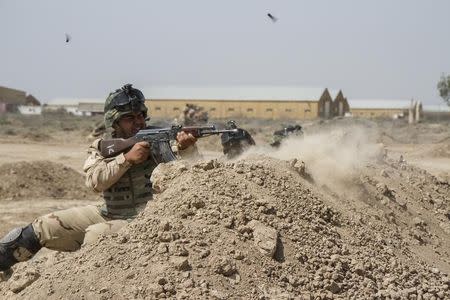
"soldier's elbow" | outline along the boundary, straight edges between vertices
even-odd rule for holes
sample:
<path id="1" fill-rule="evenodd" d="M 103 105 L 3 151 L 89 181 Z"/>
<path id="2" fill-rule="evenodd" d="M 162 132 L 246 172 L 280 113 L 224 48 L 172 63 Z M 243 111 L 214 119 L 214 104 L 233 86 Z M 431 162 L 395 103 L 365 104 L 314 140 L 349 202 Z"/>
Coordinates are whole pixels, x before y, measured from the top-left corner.
<path id="1" fill-rule="evenodd" d="M 88 188 L 93 190 L 95 192 L 103 192 L 104 189 L 101 186 L 98 182 L 98 181 L 93 180 L 92 176 L 86 176 L 85 184 Z"/>

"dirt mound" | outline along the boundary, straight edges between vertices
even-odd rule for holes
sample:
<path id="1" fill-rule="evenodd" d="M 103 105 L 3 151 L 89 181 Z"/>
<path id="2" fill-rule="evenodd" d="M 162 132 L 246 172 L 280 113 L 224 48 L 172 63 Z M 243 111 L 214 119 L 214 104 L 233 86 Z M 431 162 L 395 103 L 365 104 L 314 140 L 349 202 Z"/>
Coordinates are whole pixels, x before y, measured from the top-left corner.
<path id="1" fill-rule="evenodd" d="M 434 147 L 435 148 L 430 151 L 432 153 L 428 154 L 433 157 L 441 157 L 450 158 L 450 143 L 446 143 L 448 144 L 439 144 Z"/>
<path id="2" fill-rule="evenodd" d="M 18 266 L 12 278 L 0 284 L 0 295 L 25 298 L 108 299 L 181 298 L 200 299 L 210 298 L 221 299 L 235 298 L 254 299 L 317 299 L 379 298 L 402 299 L 448 299 L 450 280 L 446 272 L 450 271 L 450 230 L 449 211 L 450 187 L 424 171 L 396 161 L 364 164 L 358 175 L 347 179 L 350 189 L 337 193 L 325 185 L 316 183 L 309 175 L 308 166 L 296 159 L 281 160 L 264 156 L 251 156 L 246 161 L 222 162 L 214 160 L 199 162 L 193 165 L 180 161 L 159 166 L 151 178 L 158 192 L 142 214 L 116 235 L 102 237 L 96 244 L 87 246 L 75 253 L 46 256 Z"/>
<path id="3" fill-rule="evenodd" d="M 408 124 L 405 120 L 401 121 L 397 120 L 395 121 L 387 122 L 387 121 L 378 123 L 378 126 L 382 132 L 381 138 L 384 143 L 407 143 L 412 144 L 435 143 L 445 142 L 449 137 L 448 126 L 450 125 L 446 122 L 438 123 L 430 123 Z"/>
<path id="4" fill-rule="evenodd" d="M 84 183 L 84 176 L 71 168 L 61 164 L 48 161 L 38 161 L 34 162 L 23 162 L 4 164 L 0 165 L 0 200 L 5 199 L 36 198 L 57 198 L 84 199 L 90 197 L 95 197 L 95 194 L 86 187 Z"/>

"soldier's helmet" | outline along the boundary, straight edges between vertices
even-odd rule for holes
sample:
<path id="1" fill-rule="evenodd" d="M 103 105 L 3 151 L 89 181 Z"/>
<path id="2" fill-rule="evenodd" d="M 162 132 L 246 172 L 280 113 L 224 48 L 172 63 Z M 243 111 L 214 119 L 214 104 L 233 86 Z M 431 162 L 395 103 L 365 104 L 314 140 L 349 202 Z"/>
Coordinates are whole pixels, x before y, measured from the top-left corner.
<path id="1" fill-rule="evenodd" d="M 226 123 L 225 128 L 229 130 L 234 129 L 238 128 L 237 127 L 237 125 L 235 121 L 234 120 L 230 120 Z"/>
<path id="2" fill-rule="evenodd" d="M 148 110 L 145 104 L 145 97 L 141 91 L 132 87 L 132 84 L 125 84 L 122 88 L 110 93 L 105 102 L 104 111 L 104 117 L 106 129 L 112 126 L 121 116 L 134 112 L 142 112 L 146 118 Z"/>
<path id="3" fill-rule="evenodd" d="M 291 125 L 285 128 L 286 135 L 287 134 L 294 133 L 299 134 L 297 133 L 301 133 L 302 129 L 303 128 L 299 125 Z"/>

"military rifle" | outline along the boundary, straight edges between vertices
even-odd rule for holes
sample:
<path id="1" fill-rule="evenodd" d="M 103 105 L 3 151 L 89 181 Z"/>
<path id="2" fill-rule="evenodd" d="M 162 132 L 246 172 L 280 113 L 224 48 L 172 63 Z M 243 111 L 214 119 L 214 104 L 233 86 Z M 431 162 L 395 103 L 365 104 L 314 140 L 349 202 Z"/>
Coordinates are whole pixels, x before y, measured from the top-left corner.
<path id="1" fill-rule="evenodd" d="M 176 157 L 171 148 L 170 141 L 175 141 L 178 133 L 182 131 L 192 135 L 196 138 L 198 138 L 225 133 L 236 133 L 238 129 L 224 130 L 217 130 L 214 125 L 196 126 L 188 126 L 184 127 L 180 125 L 175 125 L 165 128 L 154 128 L 141 130 L 134 136 L 127 139 L 117 138 L 102 140 L 99 147 L 101 155 L 106 158 L 113 157 L 130 149 L 138 142 L 145 141 L 149 143 L 151 148 L 151 157 L 158 163 L 176 160 Z"/>

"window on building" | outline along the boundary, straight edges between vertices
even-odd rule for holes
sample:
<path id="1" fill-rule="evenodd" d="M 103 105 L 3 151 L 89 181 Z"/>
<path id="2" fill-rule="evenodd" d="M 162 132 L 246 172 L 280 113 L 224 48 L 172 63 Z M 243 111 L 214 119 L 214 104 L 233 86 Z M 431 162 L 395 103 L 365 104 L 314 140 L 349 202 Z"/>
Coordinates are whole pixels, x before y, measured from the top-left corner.
<path id="1" fill-rule="evenodd" d="M 247 108 L 247 112 L 253 112 L 254 111 L 253 108 Z"/>
<path id="2" fill-rule="evenodd" d="M 274 110 L 272 108 L 268 108 L 267 107 L 266 112 L 272 112 Z"/>
<path id="3" fill-rule="evenodd" d="M 292 112 L 292 109 L 285 109 L 285 112 Z"/>
<path id="4" fill-rule="evenodd" d="M 157 111 L 160 111 L 161 109 L 161 107 L 155 107 L 156 112 Z"/>
<path id="5" fill-rule="evenodd" d="M 228 108 L 228 111 L 234 111 L 234 108 Z"/>
<path id="6" fill-rule="evenodd" d="M 209 109 L 211 110 L 209 111 L 215 111 L 217 109 L 213 107 Z"/>

